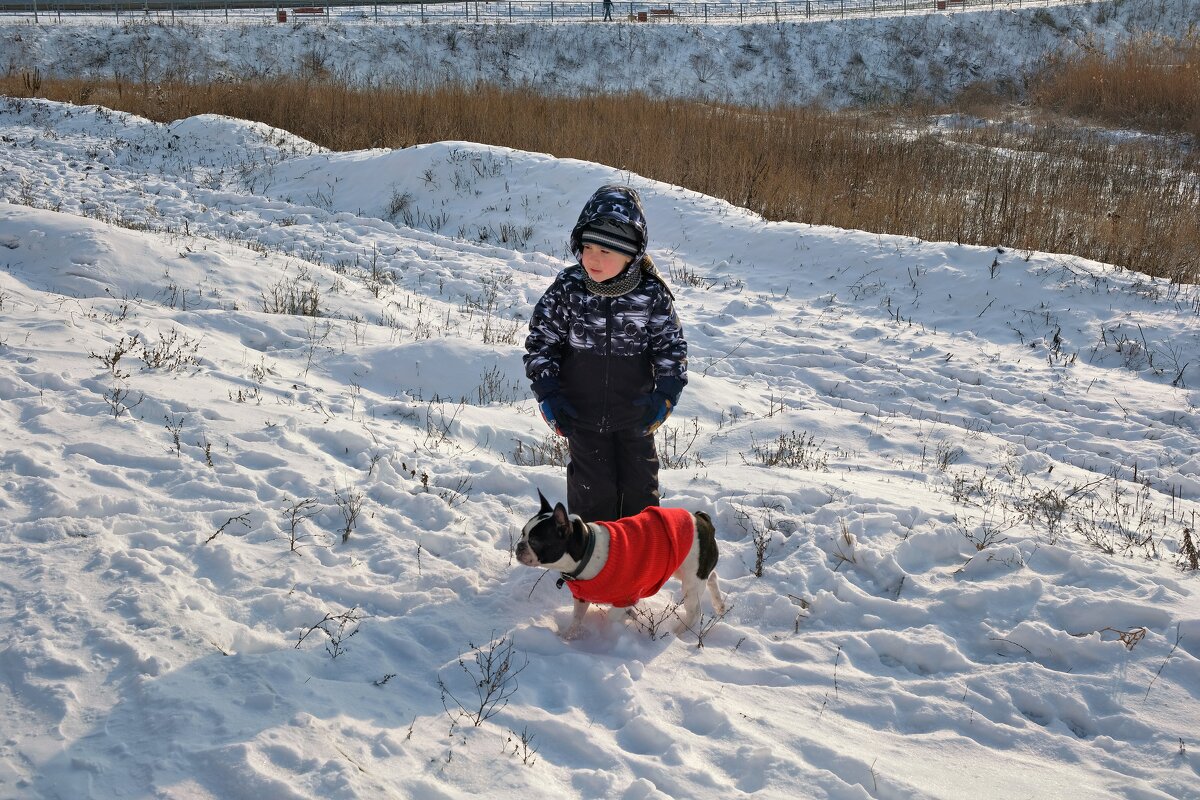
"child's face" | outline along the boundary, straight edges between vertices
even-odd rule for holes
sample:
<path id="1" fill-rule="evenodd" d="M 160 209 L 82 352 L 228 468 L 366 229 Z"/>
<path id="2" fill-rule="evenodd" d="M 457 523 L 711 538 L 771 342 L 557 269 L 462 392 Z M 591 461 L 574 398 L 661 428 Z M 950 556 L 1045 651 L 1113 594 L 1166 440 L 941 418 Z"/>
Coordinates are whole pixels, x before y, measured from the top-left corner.
<path id="1" fill-rule="evenodd" d="M 593 243 L 584 243 L 582 250 L 582 264 L 590 277 L 597 282 L 602 282 L 617 276 L 628 266 L 632 258 L 622 253 L 606 249 Z"/>

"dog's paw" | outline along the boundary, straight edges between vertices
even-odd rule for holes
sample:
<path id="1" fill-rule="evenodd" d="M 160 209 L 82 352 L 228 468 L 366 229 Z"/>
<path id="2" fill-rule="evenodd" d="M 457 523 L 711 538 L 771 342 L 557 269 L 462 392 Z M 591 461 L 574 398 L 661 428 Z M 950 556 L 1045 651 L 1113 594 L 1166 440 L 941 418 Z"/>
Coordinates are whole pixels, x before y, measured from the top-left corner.
<path id="1" fill-rule="evenodd" d="M 577 626 L 573 625 L 563 632 L 562 631 L 561 638 L 565 641 L 573 641 L 581 638 L 584 632 L 582 626 Z"/>

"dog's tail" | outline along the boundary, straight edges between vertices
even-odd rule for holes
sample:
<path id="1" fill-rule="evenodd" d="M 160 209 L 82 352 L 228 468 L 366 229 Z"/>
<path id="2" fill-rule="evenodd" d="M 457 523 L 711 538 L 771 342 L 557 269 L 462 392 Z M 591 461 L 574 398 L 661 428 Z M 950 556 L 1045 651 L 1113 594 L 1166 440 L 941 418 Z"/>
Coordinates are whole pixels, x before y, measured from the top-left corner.
<path id="1" fill-rule="evenodd" d="M 697 537 L 699 544 L 699 563 L 696 575 L 702 580 L 706 580 L 716 567 L 719 557 L 719 553 L 715 533 L 715 527 L 709 515 L 702 511 L 696 511 L 694 514 Z"/>

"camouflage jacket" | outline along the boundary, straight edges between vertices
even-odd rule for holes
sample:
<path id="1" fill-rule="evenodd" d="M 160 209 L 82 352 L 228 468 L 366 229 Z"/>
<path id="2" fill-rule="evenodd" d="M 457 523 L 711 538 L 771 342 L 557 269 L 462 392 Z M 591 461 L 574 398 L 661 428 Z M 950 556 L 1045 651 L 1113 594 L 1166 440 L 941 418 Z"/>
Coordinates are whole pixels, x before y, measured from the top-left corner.
<path id="1" fill-rule="evenodd" d="M 531 317 L 524 361 L 527 375 L 539 400 L 560 389 L 580 415 L 573 424 L 588 431 L 607 432 L 638 426 L 646 409 L 632 402 L 660 387 L 675 402 L 686 381 L 687 345 L 669 290 L 658 278 L 646 273 L 637 288 L 619 297 L 602 297 L 588 291 L 582 266 L 576 265 L 561 272 L 537 304 Z"/>

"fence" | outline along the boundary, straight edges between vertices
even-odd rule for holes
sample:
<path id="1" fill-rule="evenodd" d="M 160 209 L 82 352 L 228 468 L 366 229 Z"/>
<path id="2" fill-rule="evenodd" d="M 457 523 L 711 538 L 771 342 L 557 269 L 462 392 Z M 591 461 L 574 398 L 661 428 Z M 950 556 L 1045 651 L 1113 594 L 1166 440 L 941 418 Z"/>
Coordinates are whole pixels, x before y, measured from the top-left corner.
<path id="1" fill-rule="evenodd" d="M 605 12 L 603 0 L 520 0 L 435 2 L 366 3 L 353 0 L 316 5 L 296 5 L 270 0 L 114 0 L 107 2 L 60 0 L 15 2 L 0 0 L 0 21 L 19 19 L 41 24 L 95 21 L 98 17 L 126 21 L 195 21 L 304 24 L 323 21 L 397 23 L 462 22 L 471 23 L 572 22 L 604 20 Z M 643 0 L 613 1 L 612 16 L 615 21 L 654 24 L 757 23 L 796 20 L 915 14 L 1070 4 L 1094 0 L 786 0 L 755 2 L 647 2 Z"/>

